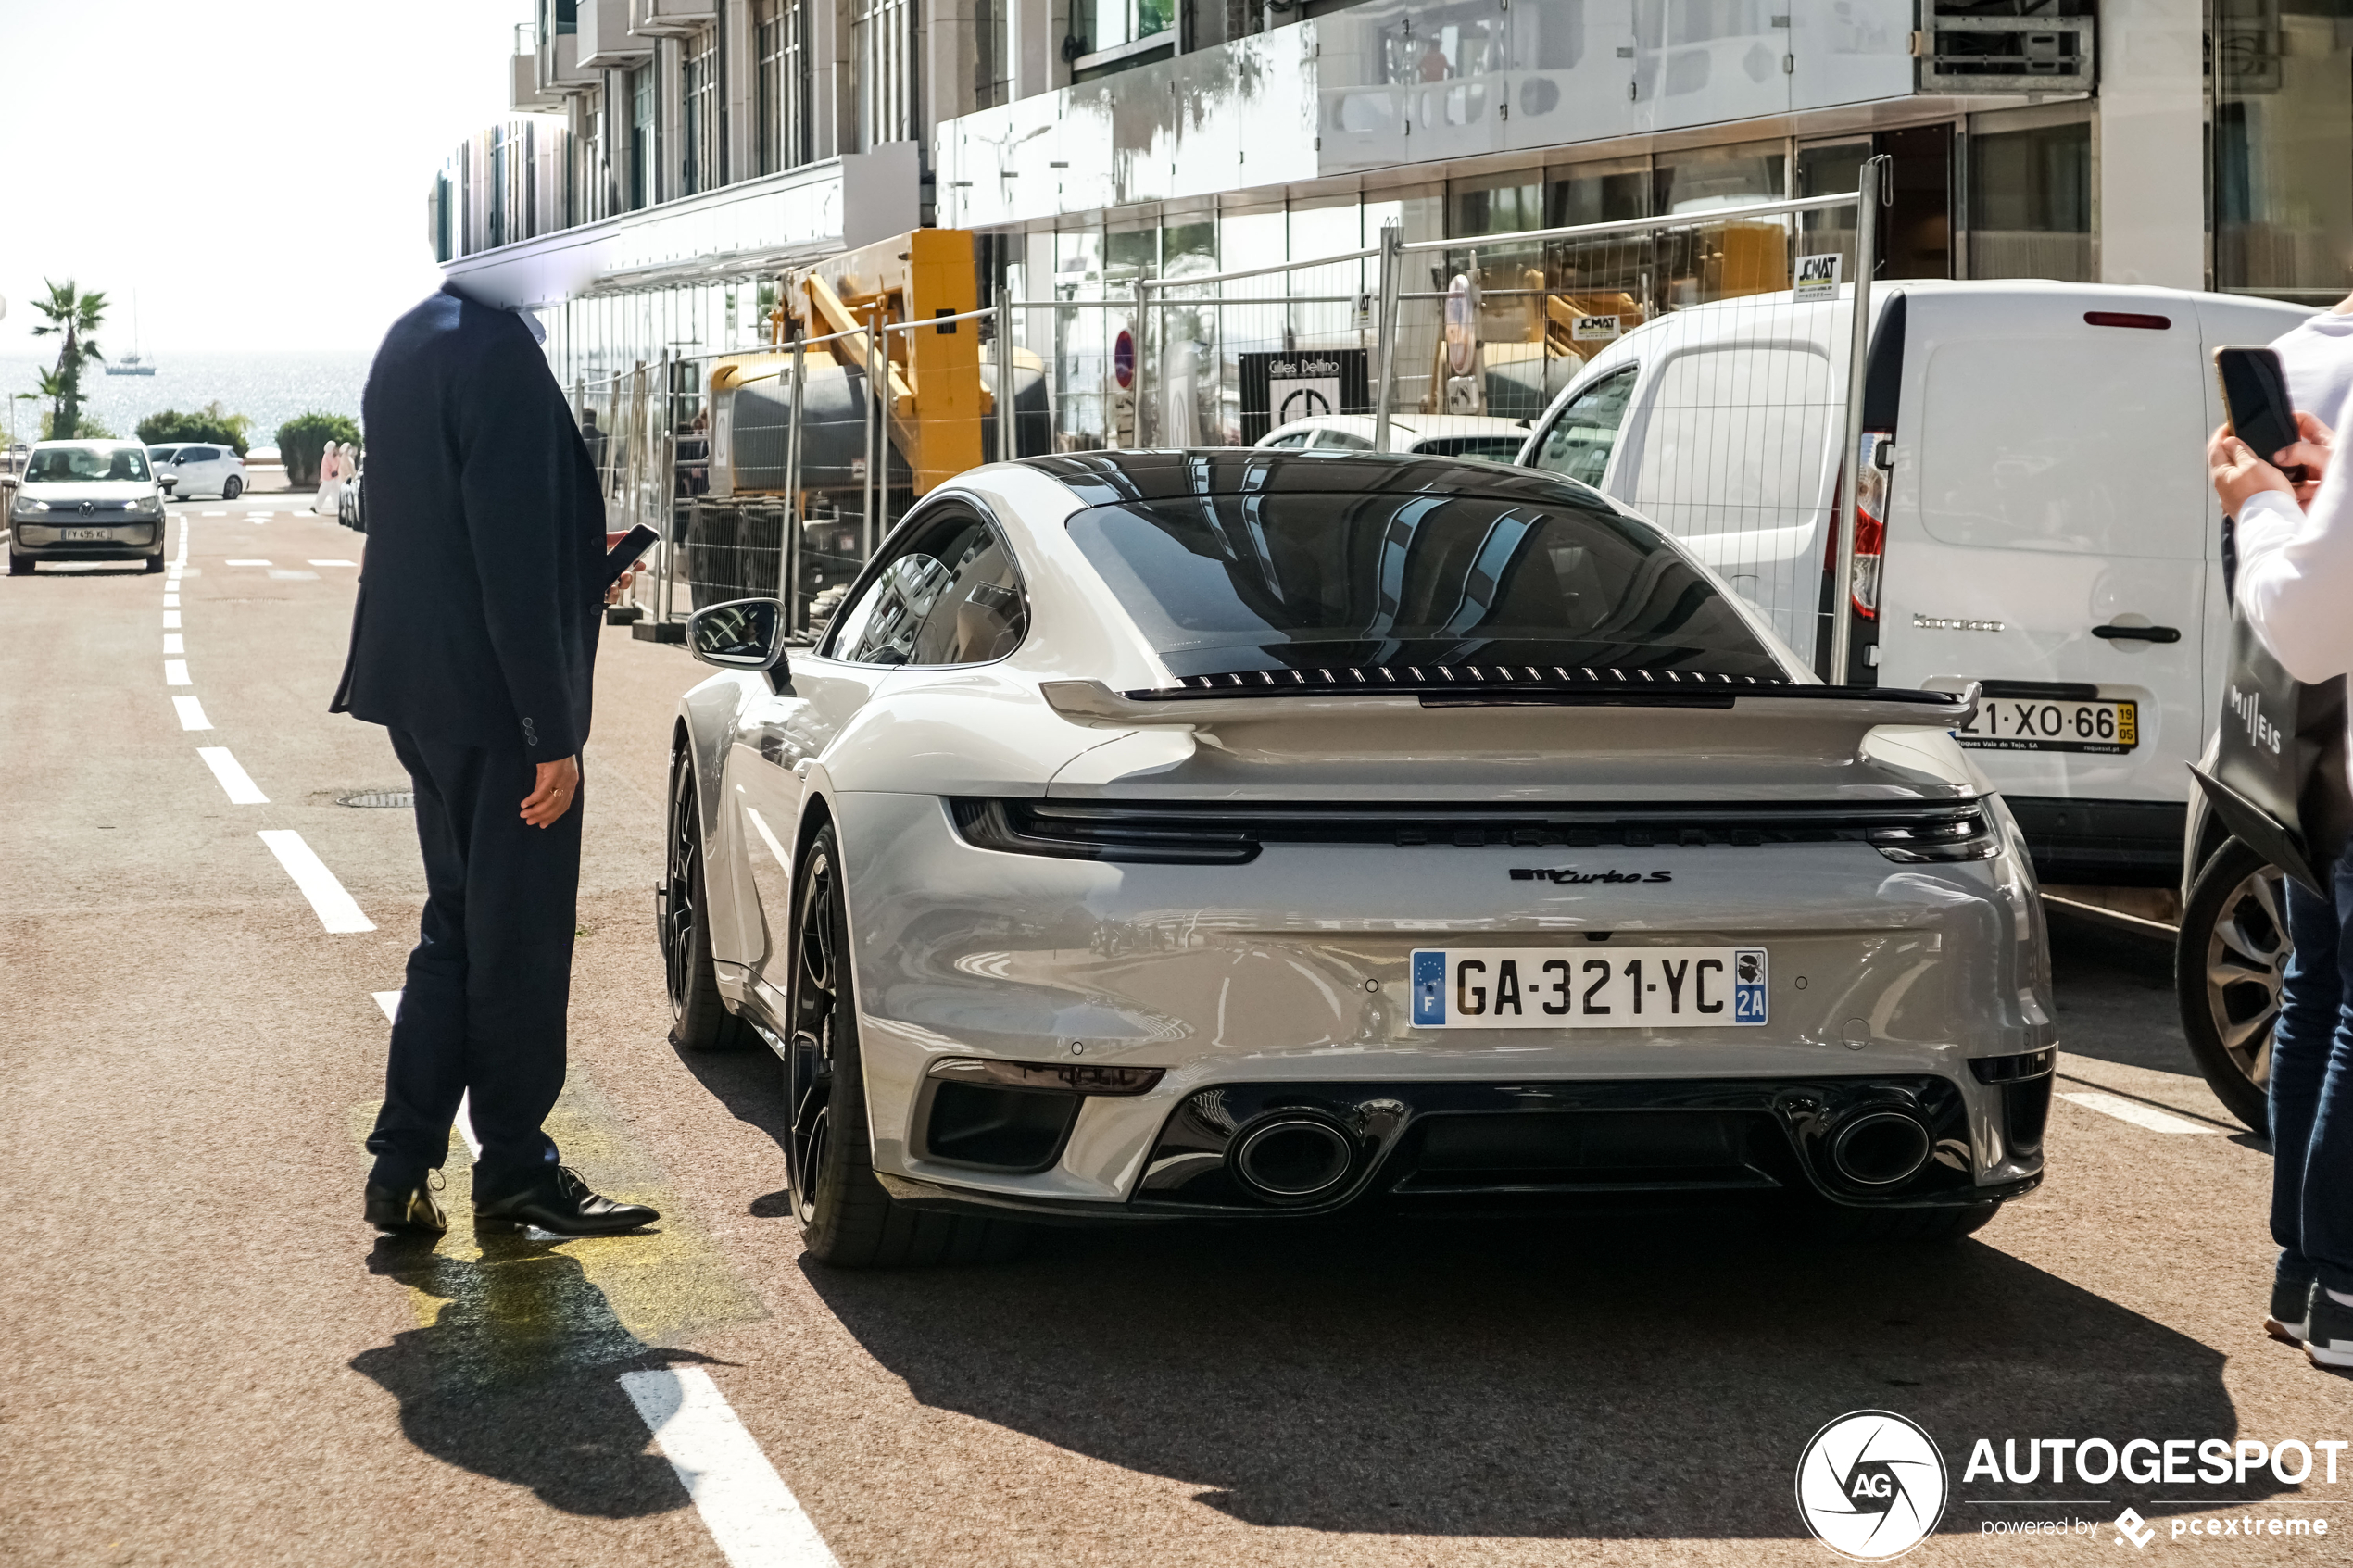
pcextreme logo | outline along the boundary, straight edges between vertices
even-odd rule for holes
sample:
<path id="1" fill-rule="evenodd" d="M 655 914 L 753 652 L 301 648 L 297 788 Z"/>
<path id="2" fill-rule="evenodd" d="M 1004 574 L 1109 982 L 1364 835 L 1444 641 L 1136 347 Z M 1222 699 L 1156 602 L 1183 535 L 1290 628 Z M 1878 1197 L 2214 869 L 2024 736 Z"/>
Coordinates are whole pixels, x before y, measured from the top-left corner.
<path id="1" fill-rule="evenodd" d="M 1796 1471 L 1795 1492 L 1799 1512 L 1814 1534 L 1834 1551 L 1857 1561 L 1882 1562 L 1908 1551 L 1934 1530 L 1945 1509 L 1949 1482 L 1942 1453 L 1925 1431 L 1906 1417 L 1873 1409 L 1843 1415 L 1818 1430 L 1804 1449 Z"/>

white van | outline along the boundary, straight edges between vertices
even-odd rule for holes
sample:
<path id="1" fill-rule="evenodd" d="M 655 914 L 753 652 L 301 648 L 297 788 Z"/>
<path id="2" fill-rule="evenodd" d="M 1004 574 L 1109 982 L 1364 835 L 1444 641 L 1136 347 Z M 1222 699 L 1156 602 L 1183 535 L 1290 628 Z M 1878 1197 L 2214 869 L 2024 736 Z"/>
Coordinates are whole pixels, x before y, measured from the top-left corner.
<path id="1" fill-rule="evenodd" d="M 2045 882 L 2177 885 L 2192 762 L 2213 730 L 2225 620 L 2216 504 L 2205 474 L 2204 444 L 2223 417 L 2209 358 L 2214 346 L 2264 344 L 2308 317 L 2308 310 L 2272 302 L 2183 291 L 2023 281 L 1877 283 L 1865 403 L 1865 509 L 1853 588 L 1857 615 L 1848 681 L 1917 687 L 1981 681 L 1988 700 L 1964 741 L 2017 815 Z M 1828 678 L 1832 511 L 1851 299 L 1799 304 L 1785 293 L 1688 308 L 1649 321 L 1596 355 L 1540 420 L 1518 460 L 1592 483 L 1693 545 Z"/>

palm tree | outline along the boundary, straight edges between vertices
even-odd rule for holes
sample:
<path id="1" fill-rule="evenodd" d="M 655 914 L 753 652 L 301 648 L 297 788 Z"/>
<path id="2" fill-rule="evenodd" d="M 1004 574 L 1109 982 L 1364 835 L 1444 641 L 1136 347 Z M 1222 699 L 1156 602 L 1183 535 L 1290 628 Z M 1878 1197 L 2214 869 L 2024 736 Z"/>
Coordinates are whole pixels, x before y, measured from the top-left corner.
<path id="1" fill-rule="evenodd" d="M 103 291 L 80 292 L 70 279 L 61 284 L 45 280 L 48 298 L 33 300 L 34 308 L 44 320 L 32 328 L 33 335 L 61 335 L 62 345 L 55 372 L 42 378 L 42 394 L 53 398 L 52 432 L 54 439 L 70 439 L 78 428 L 80 408 L 79 383 L 83 360 L 106 358 L 94 337 L 103 321 L 107 301 Z"/>

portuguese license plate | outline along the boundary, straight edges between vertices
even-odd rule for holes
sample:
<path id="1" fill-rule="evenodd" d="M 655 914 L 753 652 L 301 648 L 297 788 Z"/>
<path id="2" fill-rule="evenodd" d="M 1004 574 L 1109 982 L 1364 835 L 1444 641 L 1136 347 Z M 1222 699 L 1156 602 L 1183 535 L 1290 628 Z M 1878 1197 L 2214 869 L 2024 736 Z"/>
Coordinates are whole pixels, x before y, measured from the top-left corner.
<path id="1" fill-rule="evenodd" d="M 1761 1025 L 1768 1022 L 1768 965 L 1766 948 L 1729 947 L 1620 948 L 1609 951 L 1588 947 L 1574 949 L 1524 947 L 1417 949 L 1411 954 L 1412 1022 L 1416 1028 L 1553 1029 Z"/>
<path id="2" fill-rule="evenodd" d="M 2004 697 L 1985 698 L 1969 725 L 1955 733 L 1964 747 L 1995 750 L 2030 750 L 2105 754 L 2131 753 L 2138 745 L 2137 703 L 2132 700 L 2052 700 Z"/>
<path id="3" fill-rule="evenodd" d="M 63 539 L 68 542 L 107 542 L 113 539 L 114 533 L 111 529 L 90 527 L 69 527 L 61 530 Z"/>

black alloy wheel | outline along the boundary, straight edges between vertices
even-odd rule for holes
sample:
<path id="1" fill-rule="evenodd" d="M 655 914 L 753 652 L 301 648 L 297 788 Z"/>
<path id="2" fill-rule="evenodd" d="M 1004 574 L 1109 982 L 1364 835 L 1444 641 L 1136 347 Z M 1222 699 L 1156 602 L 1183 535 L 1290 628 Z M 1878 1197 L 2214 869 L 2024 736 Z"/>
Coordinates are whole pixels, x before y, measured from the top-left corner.
<path id="1" fill-rule="evenodd" d="M 2232 837 L 2200 868 L 2184 908 L 2176 945 L 2176 982 L 2181 1018 L 2190 1050 L 2207 1082 L 2232 1114 L 2259 1135 L 2269 1135 L 2268 1094 L 2272 1043 L 2292 944 L 2287 922 L 2285 875 L 2244 842 Z"/>
<path id="2" fill-rule="evenodd" d="M 728 1010 L 716 986 L 706 905 L 701 829 L 692 767 L 682 751 L 673 759 L 667 837 L 666 877 L 658 896 L 658 940 L 664 959 L 666 987 L 673 1015 L 671 1037 L 676 1047 L 700 1051 L 736 1049 L 748 1045 L 750 1032 L 741 1019 Z"/>
<path id="3" fill-rule="evenodd" d="M 914 1210 L 895 1203 L 874 1174 L 837 838 L 830 822 L 818 830 L 797 858 L 789 1004 L 791 1033 L 783 1072 L 788 1113 L 787 1175 L 793 1205 L 807 1251 L 819 1261 L 839 1267 L 905 1266 L 1001 1259 L 1017 1251 L 1025 1232 L 1017 1223 L 980 1217 Z"/>

